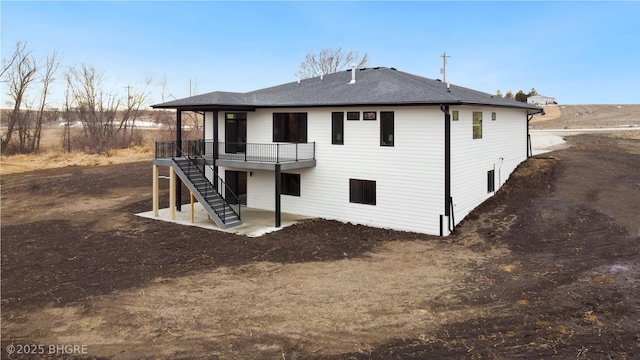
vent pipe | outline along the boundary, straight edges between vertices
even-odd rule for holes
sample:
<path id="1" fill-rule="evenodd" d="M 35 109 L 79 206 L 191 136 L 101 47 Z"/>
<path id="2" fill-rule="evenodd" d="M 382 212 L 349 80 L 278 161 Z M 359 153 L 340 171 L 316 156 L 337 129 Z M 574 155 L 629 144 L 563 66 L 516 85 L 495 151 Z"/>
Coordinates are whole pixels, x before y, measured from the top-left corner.
<path id="1" fill-rule="evenodd" d="M 354 63 L 352 63 L 351 66 L 352 79 L 351 80 L 349 83 L 350 84 L 354 84 L 356 83 L 355 74 L 356 64 Z"/>

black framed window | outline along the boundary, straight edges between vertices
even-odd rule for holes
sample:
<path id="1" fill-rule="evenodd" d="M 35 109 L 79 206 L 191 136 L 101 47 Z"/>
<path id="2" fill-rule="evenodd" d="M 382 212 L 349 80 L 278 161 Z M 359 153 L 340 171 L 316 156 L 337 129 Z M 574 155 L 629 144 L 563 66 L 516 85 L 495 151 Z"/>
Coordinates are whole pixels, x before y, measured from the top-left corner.
<path id="1" fill-rule="evenodd" d="M 452 121 L 458 121 L 459 119 L 459 112 L 458 110 L 454 110 L 453 112 L 452 110 Z"/>
<path id="2" fill-rule="evenodd" d="M 394 146 L 394 112 L 380 112 L 380 119 L 381 117 L 380 126 L 380 146 Z"/>
<path id="3" fill-rule="evenodd" d="M 360 120 L 360 112 L 347 112 L 347 120 Z"/>
<path id="4" fill-rule="evenodd" d="M 344 112 L 332 112 L 332 144 L 344 145 Z"/>
<path id="5" fill-rule="evenodd" d="M 363 120 L 376 120 L 377 118 L 377 113 L 374 111 L 364 111 L 363 114 Z"/>
<path id="6" fill-rule="evenodd" d="M 281 173 L 281 194 L 285 195 L 300 196 L 300 174 Z"/>
<path id="7" fill-rule="evenodd" d="M 307 113 L 273 113 L 273 142 L 282 142 L 305 143 L 307 142 Z"/>
<path id="8" fill-rule="evenodd" d="M 495 170 L 491 170 L 487 172 L 487 189 L 488 193 L 494 192 L 495 190 Z"/>
<path id="9" fill-rule="evenodd" d="M 350 193 L 350 203 L 359 203 L 363 204 L 376 205 L 376 181 L 353 179 L 349 179 Z"/>

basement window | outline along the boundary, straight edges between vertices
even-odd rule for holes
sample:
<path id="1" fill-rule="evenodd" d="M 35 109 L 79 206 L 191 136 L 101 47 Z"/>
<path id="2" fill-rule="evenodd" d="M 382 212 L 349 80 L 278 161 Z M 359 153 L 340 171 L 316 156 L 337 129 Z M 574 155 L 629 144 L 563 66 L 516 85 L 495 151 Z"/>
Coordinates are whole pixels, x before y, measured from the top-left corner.
<path id="1" fill-rule="evenodd" d="M 349 179 L 350 193 L 350 203 L 356 203 L 372 205 L 376 205 L 376 181 L 363 180 L 355 179 Z"/>
<path id="2" fill-rule="evenodd" d="M 286 195 L 296 196 L 300 196 L 300 174 L 281 173 L 281 194 Z"/>
<path id="3" fill-rule="evenodd" d="M 490 193 L 495 192 L 495 170 L 491 170 L 487 172 L 487 192 Z"/>

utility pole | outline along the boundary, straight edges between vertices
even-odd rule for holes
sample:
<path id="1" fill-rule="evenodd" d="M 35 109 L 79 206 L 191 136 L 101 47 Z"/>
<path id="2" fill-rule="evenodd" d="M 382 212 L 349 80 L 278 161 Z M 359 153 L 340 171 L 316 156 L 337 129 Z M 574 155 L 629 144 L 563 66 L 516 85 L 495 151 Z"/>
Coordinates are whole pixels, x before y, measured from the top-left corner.
<path id="1" fill-rule="evenodd" d="M 132 87 L 128 85 L 128 86 L 124 87 L 127 89 L 127 109 L 129 109 L 131 105 L 130 104 L 131 98 L 130 91 Z"/>
<path id="2" fill-rule="evenodd" d="M 446 82 L 446 67 L 447 59 L 451 57 L 449 56 L 447 56 L 445 51 L 441 56 L 443 59 L 443 66 L 440 71 L 441 74 L 443 74 L 443 82 L 447 83 Z"/>

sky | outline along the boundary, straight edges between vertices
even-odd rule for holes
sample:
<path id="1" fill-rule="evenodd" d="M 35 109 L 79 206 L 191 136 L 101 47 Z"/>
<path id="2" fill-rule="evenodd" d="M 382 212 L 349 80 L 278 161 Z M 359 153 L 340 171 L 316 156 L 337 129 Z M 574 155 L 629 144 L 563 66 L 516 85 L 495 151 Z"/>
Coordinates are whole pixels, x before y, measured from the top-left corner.
<path id="1" fill-rule="evenodd" d="M 212 91 L 245 92 L 295 81 L 301 63 L 307 53 L 337 47 L 369 54 L 368 66 L 385 66 L 433 79 L 440 78 L 444 51 L 448 55 L 446 77 L 453 84 L 491 93 L 535 89 L 539 94 L 554 97 L 562 104 L 640 104 L 640 2 L 558 2 L 412 1 L 408 2 L 360 1 L 345 2 L 285 1 L 232 2 L 214 1 L 111 1 L 93 2 L 71 1 L 4 1 L 0 2 L 1 20 L 1 55 L 4 60 L 11 55 L 18 41 L 25 42 L 36 58 L 41 59 L 56 51 L 61 59 L 50 106 L 61 106 L 64 98 L 64 73 L 83 64 L 93 67 L 102 75 L 104 87 L 109 93 L 126 94 L 127 85 L 140 92 L 147 77 L 153 79 L 148 89 L 149 105 Z M 3 107 L 7 96 L 3 87 Z M 164 90 L 161 85 L 163 78 L 167 81 Z"/>

